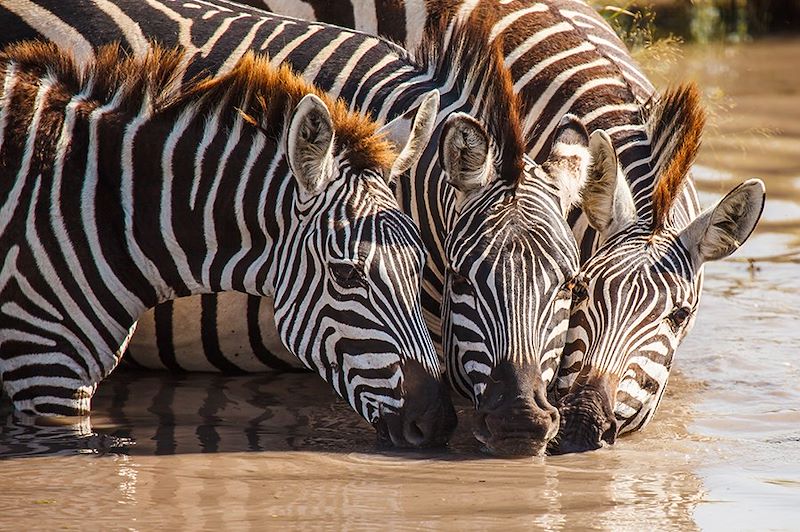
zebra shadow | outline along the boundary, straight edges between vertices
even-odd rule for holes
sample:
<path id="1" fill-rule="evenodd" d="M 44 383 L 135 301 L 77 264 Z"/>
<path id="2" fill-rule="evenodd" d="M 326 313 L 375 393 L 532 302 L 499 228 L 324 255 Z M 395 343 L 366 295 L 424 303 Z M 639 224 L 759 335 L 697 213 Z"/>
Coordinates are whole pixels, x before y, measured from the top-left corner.
<path id="1" fill-rule="evenodd" d="M 311 373 L 269 373 L 233 376 L 207 373 L 180 374 L 120 368 L 101 384 L 93 398 L 91 418 L 84 419 L 78 424 L 59 426 L 43 426 L 14 412 L 8 399 L 0 400 L 0 459 L 47 455 L 84 454 L 164 455 L 196 453 L 310 451 L 338 453 L 376 453 L 414 458 L 468 459 L 483 456 L 467 425 L 459 429 L 447 449 L 424 451 L 401 451 L 377 447 L 374 430 L 320 379 Z M 468 404 L 457 405 L 462 425 L 469 424 Z"/>

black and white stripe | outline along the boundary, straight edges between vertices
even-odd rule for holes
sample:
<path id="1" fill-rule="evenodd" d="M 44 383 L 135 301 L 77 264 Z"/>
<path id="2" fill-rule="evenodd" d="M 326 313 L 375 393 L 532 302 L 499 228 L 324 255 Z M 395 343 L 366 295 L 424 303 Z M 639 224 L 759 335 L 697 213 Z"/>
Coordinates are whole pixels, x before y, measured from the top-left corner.
<path id="1" fill-rule="evenodd" d="M 502 39 L 504 59 L 524 109 L 522 118 L 529 156 L 541 162 L 547 157 L 550 141 L 563 114 L 572 113 L 581 119 L 589 131 L 604 130 L 610 135 L 622 175 L 629 186 L 637 211 L 647 214 L 664 162 L 658 160 L 673 151 L 662 144 L 681 142 L 679 136 L 654 138 L 647 122 L 648 106 L 659 99 L 652 85 L 608 24 L 584 0 L 494 1 L 473 0 L 451 1 L 427 1 L 423 7 L 412 1 L 398 2 L 396 9 L 406 16 L 392 17 L 378 0 L 345 0 L 329 2 L 318 0 L 247 0 L 248 4 L 265 6 L 279 12 L 297 16 L 311 8 L 317 18 L 333 12 L 338 18 L 321 19 L 369 31 L 376 31 L 396 41 L 412 45 L 444 21 L 451 23 L 468 19 L 488 21 L 492 25 L 491 37 Z M 644 293 L 633 290 L 631 277 L 617 278 L 613 265 L 624 261 L 626 251 L 633 262 L 637 244 L 644 233 L 630 232 L 631 246 L 620 245 L 612 262 L 607 258 L 593 259 L 602 240 L 581 209 L 573 209 L 569 219 L 578 242 L 583 267 L 592 279 L 615 278 L 614 289 L 606 294 L 605 306 L 623 305 L 634 317 L 618 324 L 626 333 L 658 344 L 660 336 L 647 322 L 656 300 L 666 301 L 673 292 L 685 293 L 686 304 L 695 309 L 701 293 L 702 268 L 692 274 L 691 291 L 681 282 L 660 277 Z M 590 335 L 608 346 L 605 356 L 614 358 L 615 371 L 622 377 L 615 407 L 623 432 L 640 428 L 650 419 L 663 393 L 673 353 L 680 339 L 670 340 L 670 347 L 639 355 L 636 361 L 629 361 L 627 346 L 610 330 L 586 323 L 582 326 L 599 328 Z M 693 183 L 689 178 L 672 212 L 680 229 L 701 213 Z M 570 349 L 559 385 L 564 394 L 574 380 L 586 354 L 583 350 Z M 570 334 L 573 339 L 589 334 L 574 327 Z"/>
<path id="2" fill-rule="evenodd" d="M 113 46 L 98 50 L 95 60 L 78 66 L 52 45 L 24 44 L 7 48 L 2 60 L 2 92 L 0 96 L 0 153 L 4 186 L 0 211 L 0 247 L 5 254 L 0 278 L 0 375 L 3 387 L 18 410 L 31 415 L 87 415 L 96 386 L 117 364 L 144 310 L 179 296 L 222 291 L 236 291 L 273 298 L 275 329 L 291 353 L 319 374 L 366 419 L 396 443 L 438 443 L 452 430 L 454 413 L 440 385 L 438 361 L 419 307 L 419 289 L 424 253 L 418 230 L 399 209 L 385 178 L 386 168 L 356 150 L 376 132 L 347 130 L 343 110 L 332 114 L 312 89 L 286 70 L 274 70 L 266 61 L 246 55 L 225 77 L 181 86 L 175 75 L 183 54 L 156 49 L 138 59 L 126 58 Z M 390 154 L 387 144 L 363 148 Z M 299 100 L 290 120 L 285 113 Z M 419 397 L 406 397 L 413 388 Z"/>
<path id="3" fill-rule="evenodd" d="M 80 34 L 87 54 L 107 39 L 120 39 L 135 51 L 146 36 L 185 46 L 194 59 L 184 76 L 195 74 L 200 67 L 222 73 L 247 49 L 268 52 L 273 62 L 286 61 L 307 79 L 347 101 L 351 108 L 369 109 L 380 120 L 398 118 L 407 108 L 416 106 L 432 88 L 442 93 L 434 138 L 438 137 L 446 118 L 457 110 L 479 118 L 497 150 L 492 157 L 500 169 L 511 159 L 522 158 L 516 138 L 511 143 L 503 129 L 508 117 L 496 115 L 488 95 L 498 93 L 496 77 L 506 75 L 501 63 L 485 60 L 491 53 L 486 32 L 469 36 L 465 26 L 438 34 L 423 49 L 416 61 L 396 46 L 356 32 L 264 14 L 221 1 L 135 3 L 128 0 L 116 0 L 110 3 L 73 2 L 68 10 L 49 5 L 48 12 L 71 30 L 61 34 Z M 541 196 L 540 205 L 549 210 L 540 218 L 555 229 L 546 231 L 548 239 L 535 247 L 562 259 L 538 258 L 554 266 L 552 279 L 537 284 L 532 277 L 515 280 L 526 284 L 524 292 L 502 285 L 494 296 L 499 302 L 497 310 L 506 313 L 500 322 L 493 313 L 475 317 L 505 338 L 482 350 L 491 352 L 495 362 L 514 354 L 525 357 L 528 364 L 538 366 L 543 356 L 548 362 L 542 373 L 548 379 L 554 372 L 555 346 L 564 341 L 566 314 L 553 300 L 575 274 L 576 250 L 563 218 L 565 209 L 576 196 L 582 165 L 573 165 L 570 171 L 554 176 L 542 167 L 534 176 L 532 161 L 514 168 L 515 176 L 506 176 L 512 183 L 546 182 L 550 185 L 530 186 L 524 194 Z M 412 173 L 411 181 L 402 180 L 396 190 L 402 206 L 420 226 L 429 257 L 423 281 L 423 309 L 431 334 L 438 338 L 441 327 L 441 304 L 447 267 L 451 262 L 444 239 L 459 221 L 456 193 L 445 181 L 437 159 L 437 142 L 429 144 Z M 247 364 L 237 365 L 235 355 L 253 349 L 254 340 L 268 341 L 275 334 L 262 324 L 259 334 L 248 334 L 246 345 L 237 344 L 232 352 L 223 345 L 221 333 L 202 342 L 205 353 L 220 352 L 221 357 L 207 356 L 207 368 L 226 369 L 227 361 L 239 368 L 274 365 L 278 352 L 268 357 L 247 354 Z M 514 336 L 507 336 L 505 320 L 515 319 L 508 301 L 528 295 L 533 289 L 538 295 L 526 303 L 542 323 L 542 331 L 517 327 Z M 229 302 L 205 314 L 208 307 L 201 303 L 201 314 L 218 323 L 217 332 L 225 330 L 225 324 L 256 314 L 254 303 L 243 300 L 237 307 Z M 0 13 L 11 24 L 29 28 L 16 33 L 38 34 L 35 24 L 25 18 L 32 11 L 27 0 L 11 0 Z M 527 254 L 533 247 L 503 247 L 507 263 L 533 260 Z M 173 345 L 162 365 L 188 367 Z M 150 345 L 164 346 L 157 319 Z M 486 204 L 502 203 L 505 199 L 486 189 Z M 457 386 L 480 403 L 474 385 Z M 526 265 L 527 276 L 539 275 L 536 264 Z M 493 227 L 486 225 L 474 230 L 491 235 Z M 519 347 L 494 352 L 498 347 L 520 343 Z M 92 25 L 81 25 L 81 18 L 93 19 Z M 196 358 L 198 342 L 188 356 Z M 44 35 L 59 40 L 61 35 Z M 484 260 L 478 253 L 472 260 Z M 541 238 L 535 232 L 529 238 Z"/>

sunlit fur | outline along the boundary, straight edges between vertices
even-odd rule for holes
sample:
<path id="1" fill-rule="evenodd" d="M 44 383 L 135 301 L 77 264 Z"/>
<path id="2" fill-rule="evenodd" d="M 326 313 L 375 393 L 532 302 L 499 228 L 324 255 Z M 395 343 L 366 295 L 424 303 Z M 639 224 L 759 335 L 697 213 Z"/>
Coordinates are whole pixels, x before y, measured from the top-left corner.
<path id="1" fill-rule="evenodd" d="M 695 84 L 689 83 L 668 90 L 653 102 L 645 107 L 647 116 L 648 132 L 649 138 L 663 141 L 656 148 L 656 160 L 664 160 L 663 167 L 658 169 L 659 176 L 653 192 L 653 230 L 657 231 L 663 228 L 667 222 L 671 208 L 679 198 L 686 181 L 686 177 L 699 150 L 702 131 L 705 125 L 705 112 L 701 106 L 699 90 Z"/>
<path id="2" fill-rule="evenodd" d="M 0 152 L 4 202 L 0 214 L 0 246 L 4 256 L 0 281 L 0 381 L 18 409 L 31 414 L 86 415 L 97 384 L 115 367 L 143 310 L 177 296 L 231 290 L 274 297 L 276 324 L 285 345 L 309 367 L 318 371 L 368 422 L 379 423 L 389 414 L 403 414 L 407 391 L 416 388 L 428 407 L 441 408 L 438 361 L 419 308 L 419 284 L 424 255 L 418 229 L 401 213 L 383 174 L 393 152 L 385 142 L 374 139 L 375 125 L 348 114 L 331 101 L 333 134 L 338 136 L 328 186 L 315 195 L 300 195 L 284 155 L 284 123 L 300 97 L 318 92 L 285 69 L 273 69 L 266 60 L 247 56 L 227 75 L 176 90 L 174 71 L 183 58 L 180 52 L 155 49 L 141 59 L 131 58 L 112 46 L 99 49 L 96 61 L 78 67 L 67 53 L 50 44 L 23 44 L 8 48 L 0 57 Z M 343 286 L 332 270 L 339 264 L 352 265 L 356 283 Z M 208 141 L 216 159 L 194 160 L 197 145 Z"/>

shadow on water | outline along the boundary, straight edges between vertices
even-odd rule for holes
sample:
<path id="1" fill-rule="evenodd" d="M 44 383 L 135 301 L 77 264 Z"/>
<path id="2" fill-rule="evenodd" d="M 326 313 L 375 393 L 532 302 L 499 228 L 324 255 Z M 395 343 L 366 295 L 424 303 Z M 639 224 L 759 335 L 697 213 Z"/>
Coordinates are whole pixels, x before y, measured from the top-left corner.
<path id="1" fill-rule="evenodd" d="M 330 524 L 333 528 L 360 528 L 383 522 L 395 529 L 441 526 L 520 526 L 553 529 L 597 528 L 636 529 L 644 522 L 669 523 L 665 528 L 694 529 L 692 513 L 704 494 L 702 483 L 695 474 L 697 449 L 705 444 L 686 431 L 703 384 L 676 374 L 662 408 L 647 433 L 620 440 L 613 448 L 580 455 L 511 460 L 486 457 L 469 433 L 469 406 L 458 406 L 461 425 L 449 449 L 429 452 L 395 452 L 376 449 L 373 430 L 314 375 L 185 376 L 151 373 L 117 372 L 97 390 L 89 432 L 62 434 L 48 449 L 45 436 L 53 436 L 54 427 L 41 428 L 39 435 L 7 415 L 0 436 L 0 451 L 6 458 L 0 465 L 0 507 L 11 508 L 0 516 L 1 523 L 66 523 L 76 519 L 127 527 L 174 526 L 193 528 Z"/>
<path id="2" fill-rule="evenodd" d="M 6 397 L 0 403 L 0 459 L 48 455 L 81 454 L 165 455 L 195 453 L 309 451 L 340 453 L 359 452 L 413 458 L 467 459 L 484 457 L 469 430 L 470 407 L 463 401 L 458 410 L 462 424 L 447 449 L 412 451 L 386 449 L 377 445 L 374 430 L 315 375 L 301 373 L 228 376 L 213 374 L 176 374 L 119 369 L 101 384 L 93 400 L 93 415 L 79 424 L 64 426 L 44 426 L 15 414 Z"/>

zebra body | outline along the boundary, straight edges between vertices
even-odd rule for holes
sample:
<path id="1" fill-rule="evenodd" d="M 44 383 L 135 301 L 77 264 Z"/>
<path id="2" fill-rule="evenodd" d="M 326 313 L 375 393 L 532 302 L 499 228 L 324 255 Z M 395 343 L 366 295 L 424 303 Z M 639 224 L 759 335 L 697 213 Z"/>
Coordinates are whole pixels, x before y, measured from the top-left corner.
<path id="1" fill-rule="evenodd" d="M 96 59 L 80 66 L 54 45 L 21 43 L 1 54 L 0 135 L 3 180 L 0 243 L 5 255 L 0 290 L 0 381 L 17 409 L 24 414 L 86 416 L 97 384 L 115 368 L 142 312 L 173 297 L 228 290 L 273 297 L 275 325 L 284 344 L 308 367 L 317 371 L 362 416 L 396 444 L 442 443 L 454 426 L 454 413 L 440 382 L 438 362 L 419 307 L 419 283 L 425 252 L 413 221 L 400 212 L 385 177 L 400 159 L 389 143 L 376 137 L 376 125 L 326 98 L 284 68 L 278 69 L 248 54 L 226 75 L 181 86 L 175 76 L 183 54 L 155 48 L 139 59 L 126 57 L 113 45 L 98 49 Z M 409 424 L 417 432 L 407 437 Z"/>
<path id="2" fill-rule="evenodd" d="M 0 8 L 0 20 L 16 37 L 37 35 L 72 44 L 85 55 L 92 55 L 97 45 L 116 38 L 137 53 L 150 37 L 186 47 L 193 61 L 183 73 L 184 80 L 204 69 L 217 73 L 225 72 L 246 49 L 268 52 L 273 62 L 285 61 L 308 80 L 346 101 L 350 107 L 368 110 L 380 120 L 409 121 L 402 113 L 417 106 L 432 89 L 442 94 L 432 139 L 411 171 L 411 180 L 399 180 L 395 192 L 401 206 L 419 225 L 429 256 L 423 279 L 422 299 L 425 319 L 435 341 L 440 337 L 442 298 L 460 302 L 445 308 L 460 325 L 459 331 L 479 330 L 478 336 L 453 340 L 446 348 L 451 381 L 459 391 L 471 397 L 487 419 L 504 418 L 506 410 L 523 413 L 493 424 L 492 437 L 481 436 L 491 450 L 500 450 L 505 433 L 532 435 L 528 443 L 516 442 L 507 451 L 526 454 L 540 452 L 557 425 L 557 414 L 543 396 L 557 369 L 559 351 L 566 338 L 570 283 L 577 273 L 578 252 L 565 218 L 587 169 L 589 140 L 584 127 L 572 117 L 560 122 L 540 166 L 525 157 L 516 99 L 497 46 L 488 45 L 488 27 L 464 24 L 432 36 L 423 44 L 415 61 L 398 46 L 357 32 L 275 16 L 216 0 L 187 3 L 165 0 L 146 3 L 118 0 L 108 3 L 71 2 L 68 10 L 49 5 L 47 18 L 62 22 L 57 31 L 36 26 L 43 5 L 25 0 L 9 0 Z M 487 269 L 481 265 L 489 255 L 504 264 L 513 264 L 489 290 L 465 296 L 447 279 L 456 261 L 464 279 Z M 222 352 L 220 365 L 209 355 L 209 365 L 221 369 L 244 369 L 235 362 L 241 344 L 226 353 L 214 336 L 198 338 L 190 355 L 195 357 L 200 344 L 206 353 Z M 204 304 L 201 319 L 216 316 L 217 323 L 227 324 L 259 313 L 256 306 L 242 298 L 238 308 L 231 303 L 223 317 L 218 306 L 206 315 Z M 494 223 L 509 227 L 507 245 L 492 239 L 475 242 L 463 257 L 447 256 L 459 250 L 454 244 L 479 234 L 494 235 Z M 249 335 L 244 350 L 275 336 L 260 319 L 257 333 Z M 256 353 L 248 359 L 267 366 L 286 367 L 275 353 L 261 358 Z M 156 335 L 148 341 L 157 348 L 172 330 L 160 331 L 156 309 Z M 522 321 L 513 309 L 521 309 L 538 320 L 535 328 Z M 183 367 L 177 355 L 163 365 Z M 503 390 L 491 391 L 489 383 L 501 381 Z M 522 432 L 513 428 L 520 419 L 527 425 Z M 507 397 L 501 402 L 485 401 L 484 397 Z M 445 130 L 460 133 L 446 138 L 440 134 Z M 483 279 L 471 279 L 475 287 L 484 286 Z M 438 152 L 449 154 L 440 165 Z M 537 367 L 537 375 L 530 376 L 528 367 Z M 506 216 L 486 215 L 496 211 L 507 212 Z M 81 19 L 92 20 L 92 25 L 81 25 Z"/>

